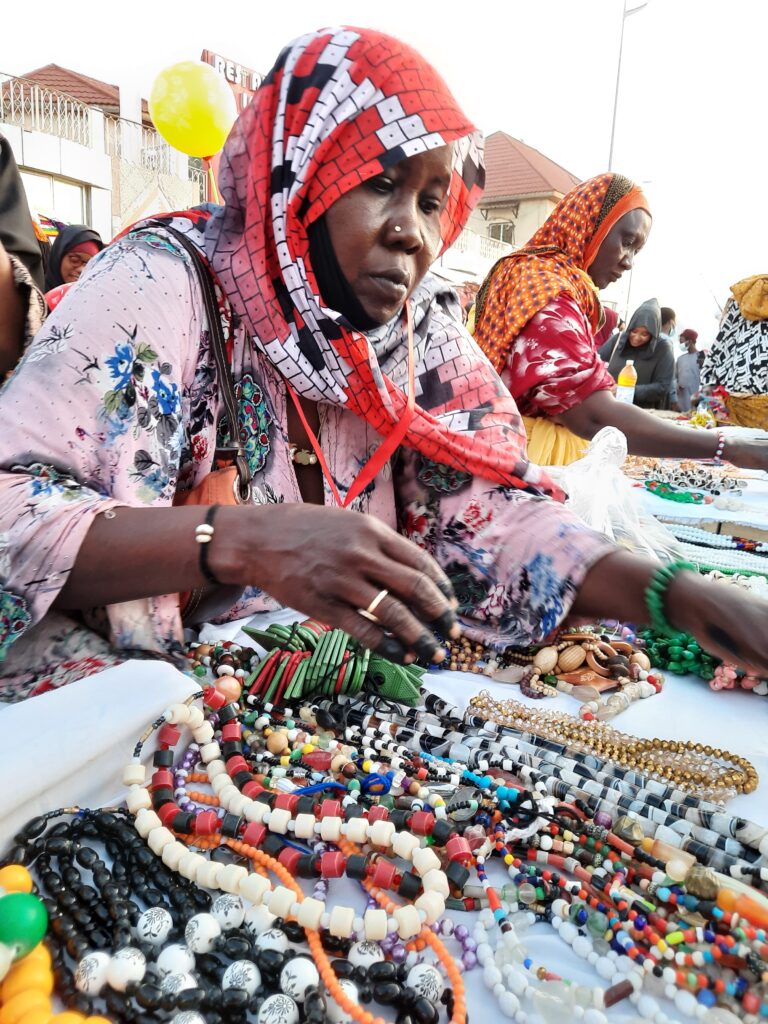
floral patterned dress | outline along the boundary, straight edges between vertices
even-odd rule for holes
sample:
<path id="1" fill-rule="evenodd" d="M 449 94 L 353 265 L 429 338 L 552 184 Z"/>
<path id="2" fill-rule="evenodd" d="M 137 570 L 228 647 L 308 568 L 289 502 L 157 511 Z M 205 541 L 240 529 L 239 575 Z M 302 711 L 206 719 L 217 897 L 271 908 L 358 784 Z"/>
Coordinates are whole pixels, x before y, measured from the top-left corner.
<path id="1" fill-rule="evenodd" d="M 116 242 L 90 263 L 87 271 L 42 327 L 15 373 L 0 392 L 0 588 L 0 700 L 15 701 L 74 680 L 131 657 L 178 658 L 183 635 L 176 594 L 116 604 L 72 617 L 52 608 L 95 516 L 130 507 L 170 506 L 177 492 L 196 486 L 211 469 L 220 405 L 200 288 L 187 254 L 166 235 L 142 231 Z M 429 550 L 454 580 L 467 633 L 489 642 L 527 644 L 545 635 L 564 618 L 588 569 L 613 548 L 553 501 L 449 470 L 407 449 L 350 506 L 361 513 L 373 514 Z M 254 502 L 262 504 L 302 501 L 288 448 L 285 386 L 270 360 L 251 345 L 240 325 L 233 324 L 233 369 L 239 397 L 240 429 L 254 476 Z M 369 425 L 341 407 L 320 403 L 321 445 L 341 498 L 381 439 Z M 225 618 L 232 619 L 276 608 L 268 594 L 249 588 Z M 422 287 L 418 302 L 434 317 L 444 316 L 439 296 Z M 221 299 L 221 315 L 230 320 L 229 306 Z M 326 504 L 335 501 L 326 482 Z M 468 352 L 474 342 L 461 332 Z M 435 365 L 435 350 L 423 355 Z"/>
<path id="2" fill-rule="evenodd" d="M 613 389 L 614 382 L 597 352 L 589 320 L 573 297 L 563 291 L 532 317 L 512 342 L 502 377 L 524 416 L 551 418 L 578 405 L 596 391 Z"/>

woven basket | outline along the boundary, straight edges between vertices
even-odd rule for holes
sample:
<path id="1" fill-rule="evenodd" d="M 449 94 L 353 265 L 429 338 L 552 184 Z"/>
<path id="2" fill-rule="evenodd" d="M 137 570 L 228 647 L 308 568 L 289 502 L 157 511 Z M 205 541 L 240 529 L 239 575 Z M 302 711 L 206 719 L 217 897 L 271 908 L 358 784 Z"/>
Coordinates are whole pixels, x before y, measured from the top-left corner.
<path id="1" fill-rule="evenodd" d="M 768 430 L 768 395 L 760 395 L 739 397 L 728 395 L 725 399 L 725 404 L 728 411 L 730 422 L 735 425 Z"/>

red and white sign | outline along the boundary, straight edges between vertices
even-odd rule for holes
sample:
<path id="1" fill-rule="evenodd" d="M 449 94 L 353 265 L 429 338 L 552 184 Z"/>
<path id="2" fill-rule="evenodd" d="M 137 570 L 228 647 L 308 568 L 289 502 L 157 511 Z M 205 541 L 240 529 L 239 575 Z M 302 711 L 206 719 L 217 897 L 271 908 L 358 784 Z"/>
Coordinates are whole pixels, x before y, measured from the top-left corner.
<path id="1" fill-rule="evenodd" d="M 242 111 L 250 102 L 253 96 L 260 86 L 264 76 L 260 73 L 237 63 L 211 51 L 203 50 L 201 57 L 202 61 L 209 64 L 228 81 L 236 100 L 238 112 Z"/>

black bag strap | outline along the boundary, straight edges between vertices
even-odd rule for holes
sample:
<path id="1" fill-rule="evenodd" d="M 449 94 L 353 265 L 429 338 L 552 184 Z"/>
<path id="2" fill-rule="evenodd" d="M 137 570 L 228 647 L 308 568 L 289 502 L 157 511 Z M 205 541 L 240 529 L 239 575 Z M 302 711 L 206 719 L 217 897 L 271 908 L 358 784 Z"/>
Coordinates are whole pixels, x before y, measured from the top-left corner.
<path id="1" fill-rule="evenodd" d="M 229 435 L 229 446 L 216 448 L 216 456 L 232 460 L 236 466 L 238 478 L 237 496 L 242 503 L 249 503 L 251 495 L 251 474 L 245 451 L 239 440 L 239 419 L 234 385 L 226 350 L 226 342 L 212 276 L 197 247 L 182 233 L 164 221 L 156 220 L 149 223 L 168 232 L 189 253 L 200 283 L 220 390 L 221 397 L 225 410 Z"/>

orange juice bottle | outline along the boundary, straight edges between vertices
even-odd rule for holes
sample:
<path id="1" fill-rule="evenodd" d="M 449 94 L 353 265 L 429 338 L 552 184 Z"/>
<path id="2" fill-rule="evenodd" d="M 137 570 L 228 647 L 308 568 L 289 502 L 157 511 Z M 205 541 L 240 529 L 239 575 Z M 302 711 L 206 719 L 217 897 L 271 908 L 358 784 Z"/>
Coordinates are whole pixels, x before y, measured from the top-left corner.
<path id="1" fill-rule="evenodd" d="M 628 360 L 618 376 L 616 396 L 617 400 L 629 404 L 633 404 L 637 375 L 633 360 Z"/>

